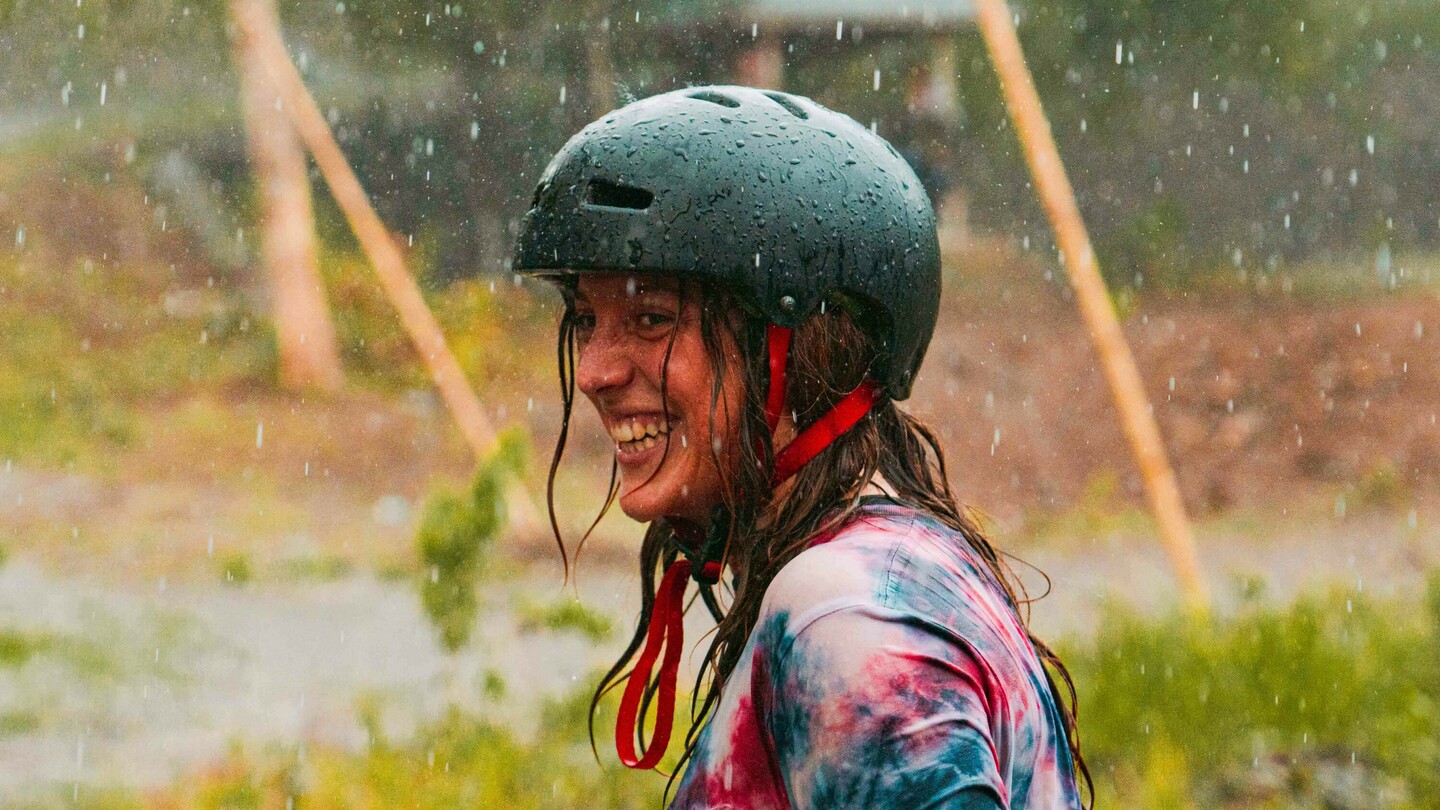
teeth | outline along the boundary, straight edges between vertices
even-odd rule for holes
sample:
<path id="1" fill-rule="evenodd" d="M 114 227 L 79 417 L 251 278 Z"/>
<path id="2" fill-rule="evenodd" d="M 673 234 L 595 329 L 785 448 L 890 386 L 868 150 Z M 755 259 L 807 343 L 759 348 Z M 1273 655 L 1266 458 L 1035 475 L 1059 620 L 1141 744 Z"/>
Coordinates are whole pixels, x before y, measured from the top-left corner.
<path id="1" fill-rule="evenodd" d="M 644 449 L 648 449 L 652 448 L 658 444 L 658 440 L 653 436 L 651 437 L 647 437 L 643 440 L 642 445 Z"/>
<path id="2" fill-rule="evenodd" d="M 627 420 L 612 427 L 610 431 L 612 438 L 621 443 L 636 442 L 649 439 L 653 442 L 653 438 L 668 433 L 669 425 L 654 421 Z"/>

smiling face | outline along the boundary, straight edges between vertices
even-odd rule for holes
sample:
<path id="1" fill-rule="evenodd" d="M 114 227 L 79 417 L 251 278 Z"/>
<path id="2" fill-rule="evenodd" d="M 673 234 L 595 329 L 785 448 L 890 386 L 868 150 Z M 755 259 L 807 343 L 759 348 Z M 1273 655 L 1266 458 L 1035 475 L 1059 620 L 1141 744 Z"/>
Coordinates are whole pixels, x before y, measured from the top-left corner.
<path id="1" fill-rule="evenodd" d="M 704 524 L 712 508 L 722 501 L 722 481 L 710 449 L 715 442 L 723 461 L 734 456 L 724 450 L 735 447 L 741 389 L 738 353 L 727 334 L 725 354 L 733 358 L 711 421 L 714 372 L 702 337 L 700 304 L 691 297 L 686 300 L 675 280 L 614 273 L 588 273 L 580 277 L 575 293 L 576 384 L 594 405 L 614 443 L 620 476 L 619 505 L 628 516 L 642 523 L 668 517 Z"/>

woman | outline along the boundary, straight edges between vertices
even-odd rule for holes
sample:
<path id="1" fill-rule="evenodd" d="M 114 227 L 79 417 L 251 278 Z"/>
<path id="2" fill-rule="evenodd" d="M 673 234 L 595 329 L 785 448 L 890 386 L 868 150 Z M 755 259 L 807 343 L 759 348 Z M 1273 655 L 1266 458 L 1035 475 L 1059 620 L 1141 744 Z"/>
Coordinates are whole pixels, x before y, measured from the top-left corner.
<path id="1" fill-rule="evenodd" d="M 551 471 L 561 458 L 576 386 L 590 399 L 617 445 L 610 497 L 631 518 L 650 524 L 641 549 L 642 611 L 636 634 L 595 695 L 625 682 L 615 737 L 622 761 L 639 769 L 657 766 L 668 745 L 689 582 L 719 623 L 695 694 L 703 696 L 681 760 L 687 766 L 672 806 L 681 808 L 898 807 L 1078 808 L 1076 729 L 1046 663 L 1069 685 L 1064 667 L 1019 619 L 1016 596 L 994 550 L 949 491 L 941 449 L 929 430 L 894 404 L 907 397 L 935 325 L 941 288 L 934 215 L 916 176 L 890 146 L 852 120 L 801 97 L 737 87 L 710 87 L 669 92 L 616 110 L 573 137 L 548 166 L 520 230 L 515 269 L 557 280 L 565 298 L 558 350 L 566 416 Z M 642 740 L 653 707 L 654 738 Z"/>

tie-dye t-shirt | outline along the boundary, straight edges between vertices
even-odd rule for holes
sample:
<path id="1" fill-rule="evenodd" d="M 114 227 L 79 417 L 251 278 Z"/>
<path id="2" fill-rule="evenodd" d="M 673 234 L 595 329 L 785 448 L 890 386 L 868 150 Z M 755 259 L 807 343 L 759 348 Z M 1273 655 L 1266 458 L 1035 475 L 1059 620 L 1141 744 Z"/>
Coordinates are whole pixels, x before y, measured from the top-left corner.
<path id="1" fill-rule="evenodd" d="M 958 533 L 919 510 L 884 499 L 868 499 L 858 515 L 836 533 L 820 538 L 783 568 L 767 590 L 756 625 L 677 788 L 672 808 L 755 810 L 787 808 L 1077 808 L 1081 805 L 1061 721 L 1038 659 L 1010 603 L 981 558 Z"/>

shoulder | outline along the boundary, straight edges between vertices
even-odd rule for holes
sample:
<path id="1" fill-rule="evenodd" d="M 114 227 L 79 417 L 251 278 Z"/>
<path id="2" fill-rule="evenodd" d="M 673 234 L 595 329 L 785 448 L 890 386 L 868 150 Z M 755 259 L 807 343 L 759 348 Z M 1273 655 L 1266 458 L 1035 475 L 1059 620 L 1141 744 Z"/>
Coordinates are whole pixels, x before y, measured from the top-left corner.
<path id="1" fill-rule="evenodd" d="M 847 600 L 856 604 L 868 604 L 907 612 L 948 613 L 967 604 L 1012 610 L 1007 593 L 995 574 L 962 532 L 917 509 L 900 505 L 862 511 L 838 529 L 816 538 L 810 547 L 785 565 L 770 583 L 764 601 L 767 608 L 796 615 L 824 604 Z"/>
<path id="2" fill-rule="evenodd" d="M 906 507 L 888 507 L 861 513 L 830 536 L 795 557 L 773 579 L 762 602 L 758 642 L 784 658 L 799 635 L 816 636 L 815 625 L 843 626 L 852 631 L 883 624 L 911 635 L 927 635 L 986 659 L 1020 657 L 1030 647 L 1027 635 L 1008 593 L 962 532 L 921 511 Z M 826 633 L 817 635 L 845 645 L 844 634 Z"/>
<path id="3" fill-rule="evenodd" d="M 779 571 L 766 589 L 762 612 L 783 613 L 798 617 L 829 607 L 885 604 L 888 585 L 896 568 L 905 566 L 908 542 L 916 530 L 916 514 L 878 514 L 862 512 L 837 529 L 813 540 L 810 547 L 795 557 Z"/>

